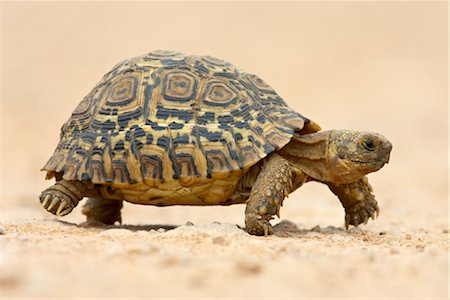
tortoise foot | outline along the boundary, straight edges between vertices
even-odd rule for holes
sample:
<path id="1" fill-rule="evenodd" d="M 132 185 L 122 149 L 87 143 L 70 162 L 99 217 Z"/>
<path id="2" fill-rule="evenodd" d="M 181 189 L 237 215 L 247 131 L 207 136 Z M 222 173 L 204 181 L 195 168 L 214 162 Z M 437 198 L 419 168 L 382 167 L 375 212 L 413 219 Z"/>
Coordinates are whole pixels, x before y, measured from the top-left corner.
<path id="1" fill-rule="evenodd" d="M 104 224 L 108 225 L 112 225 L 116 222 L 121 223 L 121 210 L 123 206 L 123 201 L 119 200 L 109 200 L 93 198 L 89 198 L 86 202 L 82 209 L 82 213 L 87 217 L 87 222 L 95 222 Z"/>
<path id="2" fill-rule="evenodd" d="M 363 177 L 355 182 L 347 184 L 339 184 L 327 183 L 332 192 L 338 196 L 345 210 L 345 228 L 348 229 L 350 225 L 357 226 L 362 223 L 367 224 L 369 218 L 375 219 L 379 214 L 380 210 L 373 194 L 372 195 L 373 190 L 366 177 Z"/>
<path id="3" fill-rule="evenodd" d="M 44 190 L 40 196 L 40 202 L 41 206 L 51 213 L 58 216 L 64 216 L 70 213 L 76 205 L 74 205 L 70 197 L 59 191 L 55 190 Z"/>
<path id="4" fill-rule="evenodd" d="M 52 186 L 43 191 L 39 197 L 41 206 L 51 213 L 58 216 L 64 216 L 68 214 L 77 206 L 79 202 L 83 197 L 85 190 L 84 184 L 78 181 L 59 180 Z"/>
<path id="5" fill-rule="evenodd" d="M 378 217 L 380 209 L 379 209 L 377 201 L 373 197 L 366 199 L 366 201 L 360 201 L 355 203 L 351 206 L 346 209 L 345 222 L 345 228 L 348 229 L 350 224 L 356 227 L 360 224 L 367 224 L 370 218 L 374 219 Z"/>
<path id="6" fill-rule="evenodd" d="M 273 230 L 269 220 L 273 218 L 269 215 L 262 216 L 258 214 L 251 213 L 247 213 L 245 218 L 246 230 L 249 234 L 261 236 L 267 236 L 271 234 L 273 234 Z"/>

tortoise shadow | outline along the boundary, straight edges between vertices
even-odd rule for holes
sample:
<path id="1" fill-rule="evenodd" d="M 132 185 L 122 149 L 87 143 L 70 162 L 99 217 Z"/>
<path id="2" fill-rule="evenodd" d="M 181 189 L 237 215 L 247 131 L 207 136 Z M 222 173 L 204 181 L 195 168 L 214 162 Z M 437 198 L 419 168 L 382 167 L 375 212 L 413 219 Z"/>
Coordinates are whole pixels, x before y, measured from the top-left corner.
<path id="1" fill-rule="evenodd" d="M 63 225 L 67 226 L 71 226 L 80 228 L 95 229 L 105 230 L 114 229 L 124 229 L 132 231 L 149 231 L 163 229 L 166 231 L 172 230 L 182 225 L 162 224 L 135 225 L 125 224 L 119 224 L 109 225 L 98 222 L 92 221 L 87 221 L 80 223 L 74 223 L 62 220 L 54 220 Z"/>
<path id="2" fill-rule="evenodd" d="M 108 225 L 97 222 L 87 222 L 89 221 L 78 224 L 76 225 L 79 227 L 89 228 L 110 229 L 124 229 L 129 230 L 134 232 L 139 231 L 153 231 L 151 230 L 157 231 L 162 229 L 165 231 L 173 230 L 174 229 L 181 226 L 182 225 L 162 224 L 140 224 L 136 225 L 128 224 L 120 224 Z"/>
<path id="3" fill-rule="evenodd" d="M 284 238 L 288 238 L 303 237 L 312 232 L 324 234 L 343 234 L 347 233 L 351 234 L 352 230 L 348 231 L 341 227 L 328 226 L 327 228 L 321 228 L 318 225 L 309 229 L 300 228 L 297 224 L 288 220 L 284 220 L 273 226 L 273 236 Z M 55 220 L 59 223 L 68 226 L 72 226 L 80 228 L 104 230 L 115 229 L 126 229 L 134 232 L 139 231 L 156 231 L 160 230 L 169 231 L 177 228 L 181 226 L 196 226 L 189 222 L 183 225 L 163 224 L 145 224 L 141 225 L 121 224 L 108 225 L 94 221 L 88 221 L 77 224 L 61 220 Z M 235 225 L 241 230 L 245 231 L 245 227 Z"/>

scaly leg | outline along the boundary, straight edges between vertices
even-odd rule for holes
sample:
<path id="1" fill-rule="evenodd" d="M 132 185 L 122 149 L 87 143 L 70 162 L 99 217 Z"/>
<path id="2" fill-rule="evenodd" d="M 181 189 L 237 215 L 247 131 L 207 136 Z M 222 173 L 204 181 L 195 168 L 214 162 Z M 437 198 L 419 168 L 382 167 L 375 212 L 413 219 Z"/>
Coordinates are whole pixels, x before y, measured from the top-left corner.
<path id="1" fill-rule="evenodd" d="M 266 159 L 253 187 L 245 211 L 245 222 L 247 232 L 254 235 L 268 235 L 273 233 L 271 225 L 269 221 L 273 219 L 273 215 L 279 216 L 279 211 L 284 198 L 291 192 L 293 185 L 292 181 L 293 177 L 293 172 L 287 160 L 276 154 L 272 154 Z"/>
<path id="2" fill-rule="evenodd" d="M 85 183 L 79 181 L 59 180 L 52 186 L 43 191 L 40 196 L 40 202 L 43 207 L 48 211 L 55 215 L 62 216 L 66 215 L 72 211 L 83 197 L 86 196 L 87 190 Z"/>
<path id="3" fill-rule="evenodd" d="M 354 183 L 346 184 L 337 184 L 327 183 L 330 189 L 340 200 L 346 212 L 345 219 L 345 226 L 347 230 L 350 225 L 357 226 L 362 223 L 367 224 L 369 218 L 375 219 L 379 214 L 380 210 L 373 194 L 372 195 L 373 190 L 368 181 L 367 177 L 364 177 Z"/>
<path id="4" fill-rule="evenodd" d="M 100 198 L 89 198 L 85 204 L 83 205 L 82 212 L 87 217 L 87 221 L 95 221 L 110 225 L 114 224 L 117 220 L 121 224 L 121 210 L 123 206 L 122 200 L 107 200 Z"/>

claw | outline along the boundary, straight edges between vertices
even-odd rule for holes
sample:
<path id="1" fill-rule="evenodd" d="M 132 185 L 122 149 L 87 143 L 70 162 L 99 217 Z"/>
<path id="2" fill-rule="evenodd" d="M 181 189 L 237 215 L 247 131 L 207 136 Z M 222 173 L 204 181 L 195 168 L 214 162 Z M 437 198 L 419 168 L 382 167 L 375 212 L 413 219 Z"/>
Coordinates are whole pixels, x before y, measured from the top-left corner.
<path id="1" fill-rule="evenodd" d="M 47 209 L 49 211 L 57 204 L 60 202 L 60 198 L 58 197 L 54 197 L 52 201 Z"/>
<path id="2" fill-rule="evenodd" d="M 47 206 L 50 199 L 51 199 L 51 195 L 49 194 L 47 194 L 44 198 L 42 202 L 41 203 L 41 204 L 45 209 L 46 207 Z"/>
<path id="3" fill-rule="evenodd" d="M 64 216 L 71 212 L 72 211 L 72 207 L 68 206 L 70 207 L 68 207 L 62 211 L 57 214 L 59 216 Z"/>
<path id="4" fill-rule="evenodd" d="M 280 206 L 278 205 L 277 204 L 276 209 L 275 215 L 279 218 L 280 218 Z"/>
<path id="5" fill-rule="evenodd" d="M 62 201 L 57 210 L 56 215 L 61 216 L 61 212 L 67 207 L 68 207 L 68 205 L 67 201 Z"/>
<path id="6" fill-rule="evenodd" d="M 365 226 L 367 224 L 369 217 L 367 212 L 366 211 L 362 211 L 360 212 L 361 216 L 360 220 L 362 221 L 361 224 L 362 222 Z"/>
<path id="7" fill-rule="evenodd" d="M 269 234 L 269 228 L 267 226 L 263 226 L 264 230 L 264 236 L 268 236 Z"/>
<path id="8" fill-rule="evenodd" d="M 372 218 L 373 219 L 375 211 L 372 207 L 369 206 L 368 210 L 367 211 L 367 212 L 369 216 L 369 218 Z"/>

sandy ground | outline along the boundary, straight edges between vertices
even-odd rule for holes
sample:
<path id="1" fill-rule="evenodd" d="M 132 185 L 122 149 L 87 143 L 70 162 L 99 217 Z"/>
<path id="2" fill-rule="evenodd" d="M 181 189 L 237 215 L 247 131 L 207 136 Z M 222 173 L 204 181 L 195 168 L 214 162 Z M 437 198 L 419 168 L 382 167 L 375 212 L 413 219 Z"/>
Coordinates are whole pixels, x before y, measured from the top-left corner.
<path id="1" fill-rule="evenodd" d="M 448 297 L 448 244 L 447 147 L 447 4 L 418 2 L 232 3 L 20 3 L 5 2 L 2 8 L 2 137 L 0 243 L 0 298 L 220 298 L 404 298 L 427 299 Z M 49 185 L 40 169 L 56 146 L 60 127 L 80 100 L 115 62 L 159 48 L 221 57 L 250 72 L 257 73 L 274 87 L 290 106 L 319 123 L 324 128 L 349 128 L 382 132 L 394 145 L 390 164 L 369 177 L 381 208 L 381 217 L 365 226 L 347 231 L 343 229 L 344 212 L 338 201 L 323 185 L 310 183 L 290 195 L 283 208 L 277 236 L 259 237 L 250 236 L 242 230 L 244 206 L 218 207 L 174 207 L 162 208 L 125 205 L 122 226 L 87 228 L 79 225 L 84 221 L 79 206 L 67 217 L 56 219 L 39 207 L 37 195 Z"/>

